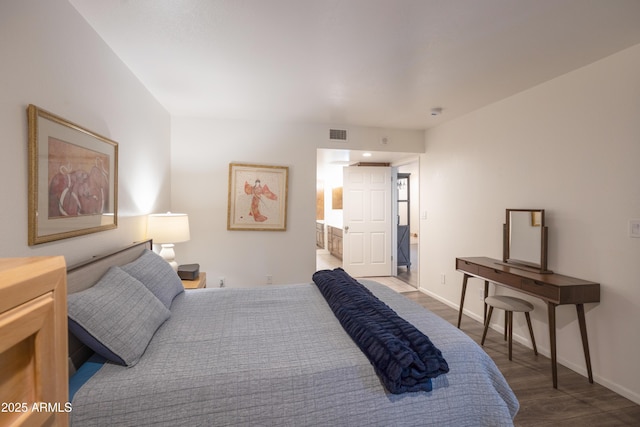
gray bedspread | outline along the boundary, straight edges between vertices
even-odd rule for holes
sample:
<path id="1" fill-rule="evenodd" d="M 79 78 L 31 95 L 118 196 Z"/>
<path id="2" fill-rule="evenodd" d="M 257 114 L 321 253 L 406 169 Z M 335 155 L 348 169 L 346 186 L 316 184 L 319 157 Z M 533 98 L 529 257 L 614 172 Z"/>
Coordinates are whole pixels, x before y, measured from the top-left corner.
<path id="1" fill-rule="evenodd" d="M 450 367 L 450 372 L 433 379 L 433 391 L 394 395 L 386 392 L 368 360 L 344 331 L 314 284 L 265 287 L 253 289 L 208 289 L 189 291 L 177 296 L 171 307 L 172 316 L 157 332 L 137 365 L 128 368 L 108 363 L 77 392 L 72 403 L 71 421 L 74 426 L 443 426 L 509 426 L 518 409 L 517 399 L 492 360 L 481 348 L 463 333 L 442 319 L 392 290 L 372 281 L 360 281 L 399 314 L 427 335 L 442 352 Z"/>

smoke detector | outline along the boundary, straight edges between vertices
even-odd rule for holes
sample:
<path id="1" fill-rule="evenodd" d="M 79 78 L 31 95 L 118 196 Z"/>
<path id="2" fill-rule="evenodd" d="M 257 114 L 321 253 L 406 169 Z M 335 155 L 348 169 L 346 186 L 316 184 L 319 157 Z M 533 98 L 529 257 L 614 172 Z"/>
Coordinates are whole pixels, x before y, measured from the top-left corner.
<path id="1" fill-rule="evenodd" d="M 442 108 L 440 107 L 434 107 L 436 108 L 432 108 L 430 113 L 432 117 L 433 116 L 437 116 L 441 114 L 442 112 Z"/>

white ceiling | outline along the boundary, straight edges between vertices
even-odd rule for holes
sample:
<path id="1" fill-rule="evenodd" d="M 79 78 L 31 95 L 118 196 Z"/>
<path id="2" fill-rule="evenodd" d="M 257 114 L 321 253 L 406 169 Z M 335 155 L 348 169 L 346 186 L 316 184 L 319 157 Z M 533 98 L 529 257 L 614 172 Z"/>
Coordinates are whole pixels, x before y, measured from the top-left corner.
<path id="1" fill-rule="evenodd" d="M 640 0 L 109 0 L 68 0 L 171 114 L 371 126 L 393 128 L 424 129 L 494 102 L 585 65 L 640 42 Z M 441 115 L 433 118 L 429 112 L 436 106 L 444 109 Z"/>

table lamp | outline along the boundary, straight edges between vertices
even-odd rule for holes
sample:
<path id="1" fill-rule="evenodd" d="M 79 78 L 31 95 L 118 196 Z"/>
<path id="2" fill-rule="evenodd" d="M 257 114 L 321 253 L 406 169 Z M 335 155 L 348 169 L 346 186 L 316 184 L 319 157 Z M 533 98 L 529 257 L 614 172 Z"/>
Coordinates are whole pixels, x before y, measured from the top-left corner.
<path id="1" fill-rule="evenodd" d="M 176 272 L 179 264 L 175 261 L 174 243 L 184 242 L 190 240 L 188 215 L 183 213 L 174 213 L 168 212 L 163 214 L 151 214 L 148 216 L 147 229 L 147 236 L 152 239 L 154 243 L 161 244 L 161 250 L 159 255 L 169 263 Z"/>

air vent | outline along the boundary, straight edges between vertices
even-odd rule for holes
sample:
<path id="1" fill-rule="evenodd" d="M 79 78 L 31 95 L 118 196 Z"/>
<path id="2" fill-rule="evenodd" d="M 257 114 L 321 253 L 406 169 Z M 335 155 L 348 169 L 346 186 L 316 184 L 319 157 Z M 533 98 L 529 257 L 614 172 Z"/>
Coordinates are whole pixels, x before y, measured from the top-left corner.
<path id="1" fill-rule="evenodd" d="M 346 141 L 347 139 L 347 132 L 346 130 L 336 129 L 330 129 L 330 140 L 342 141 Z"/>

